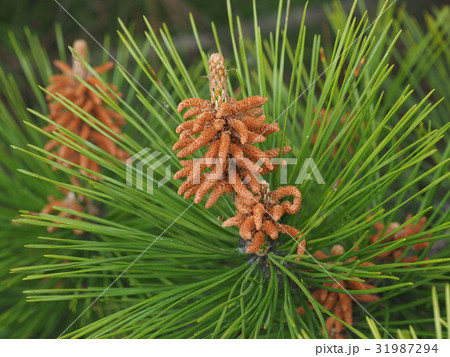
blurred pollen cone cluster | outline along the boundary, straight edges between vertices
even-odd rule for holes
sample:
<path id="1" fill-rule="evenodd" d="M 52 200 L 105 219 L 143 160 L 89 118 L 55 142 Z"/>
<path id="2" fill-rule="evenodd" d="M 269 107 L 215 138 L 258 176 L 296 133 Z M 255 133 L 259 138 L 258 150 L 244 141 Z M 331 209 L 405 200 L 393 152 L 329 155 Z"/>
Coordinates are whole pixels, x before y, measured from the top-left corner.
<path id="1" fill-rule="evenodd" d="M 102 88 L 113 100 L 114 96 L 101 81 L 91 74 L 79 58 L 73 53 L 72 66 L 58 60 L 54 61 L 54 65 L 63 73 L 56 74 L 49 78 L 50 85 L 46 88 L 49 93 L 46 98 L 49 102 L 49 118 L 56 123 L 48 125 L 43 129 L 48 132 L 58 131 L 62 127 L 83 139 L 92 143 L 118 159 L 123 161 L 128 157 L 128 153 L 117 146 L 112 140 L 95 129 L 91 126 L 94 122 L 88 123 L 55 99 L 63 97 L 82 109 L 87 117 L 91 116 L 95 118 L 113 132 L 108 134 L 120 140 L 121 129 L 125 124 L 124 118 L 118 113 L 108 108 L 101 98 L 80 81 L 77 77 L 86 82 L 89 86 Z M 62 143 L 56 140 L 50 140 L 45 146 L 46 150 L 55 154 L 58 158 L 50 157 L 61 164 L 69 167 L 73 164 L 81 166 L 81 173 L 99 180 L 99 177 L 92 172 L 100 173 L 101 169 L 98 164 L 69 146 L 74 141 L 62 132 Z M 84 208 L 80 205 L 85 201 L 85 197 L 66 190 L 60 189 L 66 196 L 62 201 L 49 196 L 49 204 L 43 208 L 42 213 L 51 213 L 55 206 L 59 206 L 73 209 L 82 212 Z M 75 40 L 73 47 L 74 51 L 84 60 L 88 61 L 88 50 L 87 43 L 83 40 Z M 112 61 L 92 69 L 99 75 L 110 70 L 115 66 Z M 80 186 L 79 181 L 73 176 L 71 180 L 74 185 Z M 113 91 L 117 92 L 116 86 L 108 84 Z M 69 216 L 62 212 L 58 216 L 65 217 Z M 49 227 L 50 232 L 56 227 Z M 77 229 L 76 233 L 81 233 Z"/>

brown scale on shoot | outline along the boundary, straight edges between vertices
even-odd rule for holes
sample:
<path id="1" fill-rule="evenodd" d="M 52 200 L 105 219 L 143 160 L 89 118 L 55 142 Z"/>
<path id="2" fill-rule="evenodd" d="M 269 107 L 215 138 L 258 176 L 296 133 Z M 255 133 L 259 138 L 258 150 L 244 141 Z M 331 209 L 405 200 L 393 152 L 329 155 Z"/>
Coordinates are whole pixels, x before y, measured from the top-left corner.
<path id="1" fill-rule="evenodd" d="M 66 193 L 66 197 L 62 200 L 57 199 L 52 196 L 48 196 L 48 204 L 42 209 L 41 213 L 45 214 L 49 214 L 54 211 L 56 206 L 71 209 L 80 212 L 84 212 L 83 208 L 79 202 L 74 192 L 70 191 L 62 190 Z M 64 218 L 70 218 L 74 217 L 77 220 L 81 221 L 81 217 L 76 216 L 72 216 L 71 214 L 64 212 L 60 212 L 57 216 Z M 47 227 L 48 232 L 54 232 L 58 227 Z M 80 234 L 83 232 L 79 230 L 72 230 L 76 234 Z"/>
<path id="2" fill-rule="evenodd" d="M 234 192 L 243 199 L 254 199 L 254 195 L 259 193 L 258 176 L 274 171 L 277 166 L 271 163 L 271 159 L 279 156 L 281 150 L 275 149 L 264 151 L 252 144 L 263 142 L 268 135 L 279 131 L 278 125 L 265 123 L 266 118 L 261 107 L 268 99 L 257 95 L 239 100 L 229 97 L 227 85 L 227 75 L 223 55 L 216 53 L 209 58 L 209 82 L 211 99 L 193 98 L 183 100 L 178 106 L 179 113 L 188 108 L 182 117 L 186 120 L 176 128 L 176 133 L 180 135 L 179 140 L 173 145 L 173 150 L 179 150 L 177 157 L 182 158 L 193 154 L 204 146 L 207 150 L 201 160 L 185 160 L 181 162 L 183 168 L 174 174 L 174 179 L 186 178 L 184 183 L 180 186 L 178 193 L 186 199 L 195 195 L 195 203 L 199 203 L 212 190 L 205 207 L 210 208 L 223 194 Z M 292 148 L 284 147 L 281 152 L 286 153 Z M 261 162 L 261 167 L 256 163 Z"/>
<path id="3" fill-rule="evenodd" d="M 312 294 L 313 298 L 319 302 L 323 307 L 332 313 L 338 318 L 351 326 L 353 325 L 353 312 L 352 307 L 354 300 L 366 303 L 379 300 L 378 296 L 371 294 L 354 294 L 350 296 L 348 293 L 331 291 L 325 288 L 319 288 Z M 341 290 L 360 290 L 360 291 L 377 288 L 375 286 L 355 280 L 342 280 L 338 282 L 323 283 L 323 286 Z M 346 338 L 344 333 L 346 329 L 342 322 L 335 318 L 330 316 L 325 321 L 328 333 L 330 338 L 339 339 Z M 340 245 L 333 245 L 331 252 L 331 256 L 335 256 L 344 254 L 344 248 Z M 314 255 L 317 259 L 327 259 L 329 256 L 321 251 L 317 251 Z M 298 307 L 297 312 L 302 316 L 305 312 L 304 307 Z M 360 264 L 360 266 L 373 265 L 370 261 Z M 349 262 L 355 260 L 356 256 L 346 261 Z M 313 309 L 312 303 L 308 302 L 309 307 Z"/>
<path id="4" fill-rule="evenodd" d="M 294 214 L 299 211 L 301 204 L 301 193 L 295 186 L 284 186 L 270 192 L 268 183 L 261 183 L 258 195 L 254 198 L 247 199 L 238 195 L 235 200 L 237 210 L 235 216 L 228 219 L 222 223 L 223 227 L 235 226 L 239 227 L 240 236 L 247 241 L 247 245 L 246 252 L 261 255 L 265 255 L 269 247 L 272 240 L 278 239 L 279 234 L 286 234 L 297 240 L 301 237 L 299 230 L 291 226 L 279 223 L 280 219 L 285 213 L 290 214 Z M 305 252 L 305 243 L 304 239 L 298 245 L 298 254 L 301 255 Z M 284 197 L 293 196 L 293 202 L 287 200 L 281 201 Z"/>
<path id="5" fill-rule="evenodd" d="M 375 244 L 382 237 L 383 243 L 391 242 L 397 240 L 403 239 L 414 235 L 422 231 L 427 221 L 426 217 L 421 217 L 416 225 L 409 223 L 403 228 L 399 230 L 398 229 L 401 225 L 397 222 L 391 222 L 386 228 L 382 223 L 378 222 L 374 223 L 374 227 L 377 231 L 377 233 L 369 237 L 370 243 Z M 395 261 L 403 255 L 408 246 L 404 246 L 391 250 L 387 251 L 376 256 L 375 259 L 383 260 L 388 263 Z M 426 235 L 420 239 L 422 242 L 414 244 L 413 248 L 415 252 L 423 251 L 431 243 L 425 240 L 432 235 Z M 418 261 L 419 259 L 417 255 L 411 254 L 411 255 L 401 258 L 400 262 L 405 263 Z M 412 215 L 408 214 L 405 221 L 409 221 L 412 217 Z"/>
<path id="6" fill-rule="evenodd" d="M 76 74 L 94 88 L 98 86 L 106 91 L 105 85 L 91 74 L 79 59 L 74 54 L 72 67 L 63 62 L 56 60 L 53 64 L 64 73 L 52 76 L 49 80 L 50 84 L 46 89 L 53 95 L 60 95 L 68 99 L 116 133 L 118 139 L 121 133 L 121 128 L 125 123 L 124 118 L 119 114 L 105 106 L 102 100 L 74 77 Z M 59 125 L 76 134 L 82 138 L 93 143 L 115 157 L 124 160 L 128 157 L 126 152 L 117 147 L 113 141 L 96 130 L 49 95 L 46 96 L 49 103 L 49 118 Z M 50 140 L 45 146 L 46 150 L 53 152 L 60 157 L 57 161 L 66 166 L 71 166 L 65 160 L 81 166 L 94 172 L 101 172 L 98 164 L 71 148 L 55 140 Z M 87 61 L 87 43 L 83 40 L 75 40 L 73 48 L 83 59 Z M 99 74 L 109 71 L 114 66 L 112 61 L 93 68 Z M 58 129 L 57 125 L 50 124 L 43 129 L 50 132 Z M 114 91 L 118 89 L 113 85 L 109 85 Z M 68 136 L 65 140 L 70 143 Z M 111 99 L 115 96 L 110 93 Z M 89 175 L 97 178 L 94 174 Z M 82 173 L 89 174 L 83 170 Z"/>

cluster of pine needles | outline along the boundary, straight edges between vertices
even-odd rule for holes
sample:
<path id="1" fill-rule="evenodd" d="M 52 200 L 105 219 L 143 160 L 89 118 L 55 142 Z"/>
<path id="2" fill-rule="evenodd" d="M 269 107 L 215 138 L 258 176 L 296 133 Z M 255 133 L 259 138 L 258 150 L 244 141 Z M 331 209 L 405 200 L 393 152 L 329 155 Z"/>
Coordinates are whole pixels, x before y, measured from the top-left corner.
<path id="1" fill-rule="evenodd" d="M 335 42 L 307 34 L 305 7 L 295 43 L 288 37 L 290 1 L 280 2 L 275 31 L 265 40 L 259 24 L 255 0 L 253 37 L 245 32 L 227 0 L 231 45 L 221 45 L 214 23 L 212 27 L 215 47 L 204 49 L 192 14 L 190 19 L 199 54 L 188 66 L 165 25 L 158 34 L 146 18 L 146 38 L 143 42 L 120 20 L 120 44 L 112 48 L 109 36 L 104 41 L 105 54 L 93 46 L 89 57 L 85 40 L 75 40 L 69 62 L 61 27 L 55 27 L 60 59 L 50 59 L 35 33 L 25 30 L 27 47 L 11 33 L 11 44 L 25 75 L 21 82 L 0 68 L 1 103 L 0 108 L 0 190 L 0 219 L 4 228 L 0 234 L 0 337 L 135 338 L 256 338 L 443 337 L 445 329 L 450 338 L 450 316 L 440 316 L 443 308 L 450 312 L 449 261 L 448 165 L 450 152 L 448 102 L 440 100 L 450 89 L 441 79 L 448 75 L 448 6 L 427 15 L 425 31 L 402 9 L 380 1 L 377 18 L 370 23 L 364 2 L 355 2 L 348 14 L 337 1 L 326 11 Z M 120 66 L 106 60 L 111 47 Z M 145 166 L 153 175 L 142 189 Z M 173 180 L 164 179 L 173 167 Z"/>

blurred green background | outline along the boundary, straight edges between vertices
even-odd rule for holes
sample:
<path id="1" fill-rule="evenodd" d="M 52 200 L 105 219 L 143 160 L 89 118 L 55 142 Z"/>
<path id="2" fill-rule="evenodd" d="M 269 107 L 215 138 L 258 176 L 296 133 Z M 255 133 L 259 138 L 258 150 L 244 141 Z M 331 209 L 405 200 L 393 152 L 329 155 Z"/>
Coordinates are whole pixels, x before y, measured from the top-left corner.
<path id="1" fill-rule="evenodd" d="M 24 36 L 23 28 L 28 27 L 39 36 L 44 46 L 49 52 L 50 58 L 57 57 L 57 48 L 54 27 L 56 23 L 60 23 L 65 37 L 70 43 L 77 38 L 84 38 L 89 40 L 92 49 L 94 49 L 93 42 L 83 30 L 80 25 L 101 42 L 107 33 L 115 40 L 118 27 L 117 17 L 121 18 L 125 24 L 133 24 L 137 37 L 144 36 L 145 26 L 141 15 L 147 15 L 155 29 L 166 23 L 178 42 L 181 51 L 188 57 L 197 54 L 195 43 L 190 29 L 189 12 L 193 13 L 202 40 L 205 46 L 212 45 L 211 23 L 213 20 L 226 49 L 229 34 L 225 0 L 134 0 L 130 1 L 114 0 L 57 0 L 72 15 L 73 19 L 53 0 L 36 1 L 30 0 L 20 0 L 18 1 L 2 1 L 2 10 L 0 14 L 0 65 L 8 65 L 11 69 L 18 68 L 17 59 L 13 56 L 11 46 L 8 40 L 8 32 L 12 30 L 19 39 Z M 325 36 L 329 33 L 324 7 L 329 6 L 333 0 L 310 0 L 307 23 L 311 33 L 321 33 Z M 278 0 L 256 0 L 262 33 L 269 33 L 275 26 Z M 415 0 L 397 0 L 397 6 L 406 6 L 409 13 L 417 18 L 419 22 L 423 20 L 423 14 L 448 2 L 444 0 L 419 1 Z M 244 29 L 248 29 L 250 36 L 252 27 L 252 0 L 230 0 L 235 14 L 240 16 Z M 290 31 L 294 32 L 306 1 L 302 0 L 292 0 L 291 4 Z M 375 13 L 378 1 L 370 0 L 365 3 L 370 12 Z M 342 0 L 343 8 L 349 8 L 354 0 Z"/>

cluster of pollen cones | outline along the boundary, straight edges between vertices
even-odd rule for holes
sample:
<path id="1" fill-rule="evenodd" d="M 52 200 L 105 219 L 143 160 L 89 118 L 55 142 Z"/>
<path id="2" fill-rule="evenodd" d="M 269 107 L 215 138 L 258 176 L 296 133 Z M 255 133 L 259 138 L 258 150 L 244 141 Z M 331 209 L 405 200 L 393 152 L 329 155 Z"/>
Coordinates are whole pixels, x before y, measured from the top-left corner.
<path id="1" fill-rule="evenodd" d="M 334 314 L 338 319 L 329 316 L 326 321 L 326 325 L 330 338 L 345 338 L 345 327 L 340 320 L 351 326 L 353 321 L 352 314 L 352 306 L 354 301 L 366 303 L 379 300 L 378 296 L 371 294 L 364 293 L 363 290 L 375 289 L 375 286 L 361 281 L 354 277 L 352 277 L 347 280 L 343 280 L 322 284 L 323 288 L 319 288 L 314 291 L 312 295 L 323 307 Z M 410 237 L 417 234 L 423 230 L 426 222 L 426 217 L 421 217 L 417 224 L 409 223 L 399 230 L 401 224 L 397 222 L 392 222 L 386 228 L 382 223 L 378 222 L 374 223 L 374 227 L 377 232 L 369 237 L 370 244 L 374 244 L 381 239 L 385 242 L 393 241 Z M 410 263 L 419 261 L 419 257 L 413 254 L 405 256 L 407 245 L 384 252 L 372 258 L 373 262 L 369 261 L 360 264 L 359 266 L 371 266 L 381 263 L 391 263 L 395 261 L 399 261 L 403 263 Z M 332 247 L 330 256 L 319 250 L 314 253 L 315 258 L 321 260 L 330 260 L 327 258 L 338 256 L 344 254 L 345 250 L 341 245 L 337 244 Z M 419 240 L 422 241 L 413 245 L 413 252 L 422 251 L 431 243 L 425 240 L 432 235 L 426 235 Z M 350 263 L 356 261 L 357 255 L 345 261 L 345 263 Z M 303 315 L 305 311 L 303 307 L 299 307 L 297 310 L 299 314 Z M 361 291 L 361 293 L 355 293 L 349 294 L 344 290 Z M 413 215 L 407 214 L 406 221 L 410 221 Z M 331 291 L 330 288 L 342 290 L 342 292 Z M 358 251 L 360 246 L 356 246 L 353 251 Z M 312 309 L 312 304 L 308 303 L 310 308 Z"/>
<path id="2" fill-rule="evenodd" d="M 346 290 L 358 290 L 360 291 L 377 288 L 375 286 L 359 281 L 354 277 L 347 280 L 336 281 L 322 284 L 325 287 L 330 287 L 335 289 L 342 290 L 342 292 L 331 291 L 326 288 L 319 288 L 312 294 L 313 298 L 319 302 L 323 307 L 334 314 L 339 319 L 329 316 L 325 322 L 327 329 L 330 338 L 338 339 L 345 338 L 344 332 L 345 328 L 340 319 L 352 327 L 353 321 L 353 310 L 352 306 L 354 301 L 365 302 L 370 302 L 377 301 L 380 297 L 370 294 L 354 294 L 350 295 Z M 332 257 L 344 254 L 344 248 L 338 244 L 332 247 L 331 252 Z M 325 259 L 329 257 L 328 255 L 319 250 L 314 253 L 315 259 Z M 301 307 L 296 310 L 301 315 L 305 313 L 304 308 Z M 355 261 L 358 257 L 352 257 L 345 262 Z M 365 262 L 359 265 L 361 266 L 374 264 L 370 262 Z M 308 302 L 309 307 L 312 309 L 312 304 Z"/>
<path id="3" fill-rule="evenodd" d="M 121 127 L 126 123 L 121 115 L 106 107 L 101 99 L 86 86 L 73 76 L 76 75 L 94 88 L 98 86 L 106 91 L 104 84 L 90 73 L 79 59 L 74 55 L 72 67 L 65 63 L 58 60 L 54 62 L 55 66 L 64 73 L 56 74 L 49 79 L 50 84 L 47 88 L 48 92 L 55 96 L 60 95 L 66 98 L 119 135 L 121 134 Z M 113 141 L 99 132 L 59 102 L 54 100 L 51 95 L 46 95 L 49 102 L 49 117 L 57 124 L 78 135 L 83 139 L 91 142 L 116 157 L 123 160 L 127 158 L 127 153 L 116 146 Z M 45 149 L 56 153 L 61 159 L 56 160 L 64 165 L 71 166 L 65 160 L 96 172 L 100 172 L 98 164 L 71 148 L 55 140 L 51 140 L 46 144 Z M 74 49 L 83 59 L 87 61 L 87 43 L 81 39 L 74 42 Z M 109 71 L 113 66 L 113 62 L 109 62 L 93 69 L 99 74 Z M 43 129 L 50 132 L 57 129 L 57 125 L 51 124 Z M 116 90 L 115 86 L 111 85 L 112 90 Z M 113 99 L 113 94 L 109 93 Z"/>
<path id="4" fill-rule="evenodd" d="M 242 238 L 251 242 L 246 249 L 246 253 L 253 253 L 266 254 L 270 241 L 265 240 L 266 234 L 272 240 L 276 240 L 280 234 L 286 234 L 298 240 L 300 232 L 298 229 L 288 225 L 279 223 L 279 221 L 284 214 L 294 214 L 299 211 L 301 204 L 301 193 L 293 186 L 287 186 L 281 187 L 272 192 L 269 188 L 268 184 L 263 182 L 256 200 L 246 200 L 239 196 L 235 198 L 236 209 L 236 215 L 223 222 L 222 226 L 226 227 L 231 226 L 235 226 L 239 227 L 239 233 Z M 305 248 L 305 242 L 304 238 L 298 245 L 297 255 L 303 255 Z M 287 200 L 280 202 L 280 200 L 288 196 L 294 197 L 292 202 Z"/>
<path id="5" fill-rule="evenodd" d="M 386 228 L 382 223 L 378 222 L 374 223 L 374 227 L 377 231 L 377 233 L 369 237 L 370 243 L 374 244 L 381 239 L 385 242 L 400 240 L 414 235 L 422 231 L 426 223 L 427 219 L 426 217 L 421 217 L 416 225 L 409 223 L 402 229 L 398 230 L 401 225 L 397 222 L 391 222 Z M 375 258 L 389 263 L 397 260 L 400 258 L 401 263 L 415 262 L 419 260 L 418 256 L 414 254 L 408 256 L 404 256 L 406 252 L 407 246 L 403 246 L 395 249 L 384 252 L 376 256 Z M 431 243 L 425 240 L 432 235 L 426 235 L 419 240 L 423 241 L 413 245 L 414 252 L 423 251 Z M 412 217 L 412 215 L 408 214 L 405 221 L 409 221 Z"/>
<path id="6" fill-rule="evenodd" d="M 122 161 L 128 157 L 127 153 L 121 149 L 109 138 L 98 131 L 54 98 L 63 97 L 82 109 L 87 115 L 95 118 L 115 133 L 118 139 L 122 133 L 121 128 L 126 122 L 121 115 L 107 107 L 102 99 L 76 78 L 76 75 L 92 87 L 98 87 L 104 90 L 114 99 L 114 94 L 109 92 L 103 83 L 89 72 L 83 63 L 74 54 L 72 66 L 58 60 L 53 63 L 63 73 L 54 75 L 49 78 L 50 85 L 46 88 L 49 93 L 46 98 L 49 102 L 49 117 L 56 123 L 45 126 L 44 131 L 51 132 L 57 130 L 62 127 L 76 134 L 81 138 L 94 144 Z M 78 165 L 82 167 L 81 172 L 94 178 L 99 179 L 94 173 L 100 173 L 100 168 L 97 163 L 70 147 L 71 139 L 67 136 L 63 136 L 63 141 L 67 141 L 68 146 L 56 140 L 50 140 L 45 146 L 46 150 L 53 153 L 58 157 L 50 157 L 65 166 Z M 49 204 L 42 210 L 43 214 L 52 212 L 55 205 L 74 209 L 78 211 L 83 210 L 78 201 L 84 201 L 84 197 L 80 195 L 75 196 L 72 192 L 62 190 L 67 197 L 62 201 L 49 196 Z M 73 47 L 75 52 L 87 62 L 88 49 L 85 40 L 76 40 Z M 115 65 L 111 62 L 92 68 L 99 74 L 109 71 Z M 78 179 L 72 178 L 74 184 L 79 185 Z M 111 84 L 110 89 L 117 91 L 116 87 Z M 60 216 L 67 216 L 61 212 Z M 55 228 L 49 227 L 52 232 Z"/>
<path id="7" fill-rule="evenodd" d="M 266 141 L 266 136 L 279 131 L 278 123 L 266 123 L 266 117 L 261 106 L 267 102 L 267 98 L 259 96 L 252 96 L 239 101 L 229 96 L 227 85 L 227 73 L 223 56 L 215 52 L 209 59 L 209 77 L 210 100 L 199 98 L 184 99 L 178 106 L 178 113 L 185 111 L 183 117 L 185 121 L 176 128 L 176 132 L 181 135 L 172 148 L 178 150 L 177 157 L 182 158 L 193 154 L 203 147 L 207 150 L 200 159 L 181 160 L 182 169 L 175 173 L 174 179 L 185 179 L 177 192 L 186 199 L 194 196 L 195 203 L 199 203 L 210 193 L 205 205 L 206 209 L 212 207 L 222 195 L 233 193 L 237 209 L 236 216 L 224 222 L 224 226 L 239 225 L 241 236 L 248 242 L 247 253 L 258 253 L 266 241 L 266 233 L 272 239 L 276 239 L 279 232 L 298 237 L 298 231 L 294 228 L 277 223 L 284 213 L 294 214 L 300 209 L 301 195 L 297 188 L 290 186 L 278 189 L 270 193 L 266 183 L 262 184 L 261 176 L 274 171 L 277 166 L 272 160 L 281 154 L 279 148 L 264 151 L 254 144 Z M 277 204 L 278 200 L 287 196 L 294 196 L 294 203 L 285 202 Z M 287 146 L 281 149 L 283 155 L 292 149 Z"/>

